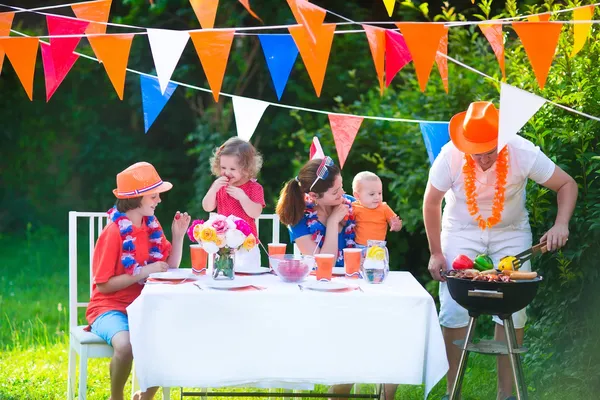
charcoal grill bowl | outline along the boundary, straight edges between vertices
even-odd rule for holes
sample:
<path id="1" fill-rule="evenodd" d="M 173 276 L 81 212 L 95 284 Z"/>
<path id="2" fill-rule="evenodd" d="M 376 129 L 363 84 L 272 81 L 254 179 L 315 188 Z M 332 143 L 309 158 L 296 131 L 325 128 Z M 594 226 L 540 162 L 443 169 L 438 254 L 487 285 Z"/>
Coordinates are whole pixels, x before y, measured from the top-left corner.
<path id="1" fill-rule="evenodd" d="M 469 311 L 469 315 L 489 314 L 503 316 L 507 316 L 526 307 L 535 297 L 539 285 L 542 280 L 540 276 L 532 280 L 511 282 L 496 282 L 476 281 L 448 276 L 447 281 L 448 288 L 451 296 L 456 302 Z"/>

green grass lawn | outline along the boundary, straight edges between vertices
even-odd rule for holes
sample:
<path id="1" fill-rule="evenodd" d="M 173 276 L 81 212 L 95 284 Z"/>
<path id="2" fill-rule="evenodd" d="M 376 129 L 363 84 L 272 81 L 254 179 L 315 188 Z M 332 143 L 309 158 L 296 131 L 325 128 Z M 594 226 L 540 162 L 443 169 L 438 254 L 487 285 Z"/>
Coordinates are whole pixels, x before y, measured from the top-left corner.
<path id="1" fill-rule="evenodd" d="M 68 351 L 68 266 L 67 236 L 42 230 L 34 233 L 30 232 L 25 238 L 0 236 L 0 251 L 3 262 L 0 284 L 0 399 L 62 399 L 66 398 Z M 463 400 L 495 399 L 495 361 L 493 357 L 473 355 L 470 359 L 464 385 Z M 536 387 L 535 382 L 530 382 L 530 399 L 595 399 L 599 397 L 583 384 L 575 384 L 565 379 L 549 387 Z M 95 359 L 88 362 L 88 399 L 107 399 L 109 395 L 108 359 Z M 423 386 L 402 386 L 397 394 L 396 399 L 423 399 Z M 82 265 L 79 277 L 81 293 L 85 294 L 87 287 L 86 265 Z M 438 399 L 444 394 L 445 384 L 444 379 L 433 390 L 428 399 Z M 85 264 L 88 255 L 81 251 L 81 264 Z M 179 390 L 173 390 L 171 399 L 179 399 Z M 323 392 L 327 388 L 319 386 L 316 390 Z M 83 249 L 88 243 L 81 243 Z"/>

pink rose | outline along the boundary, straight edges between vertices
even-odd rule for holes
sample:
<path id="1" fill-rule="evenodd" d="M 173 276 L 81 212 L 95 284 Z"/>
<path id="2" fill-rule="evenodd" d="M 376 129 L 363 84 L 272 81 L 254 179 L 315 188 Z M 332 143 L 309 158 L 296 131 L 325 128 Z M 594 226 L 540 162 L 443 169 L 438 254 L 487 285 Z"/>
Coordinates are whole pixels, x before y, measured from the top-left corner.
<path id="1" fill-rule="evenodd" d="M 218 236 L 219 235 L 223 235 L 227 233 L 228 227 L 227 221 L 224 219 L 218 219 L 212 222 L 212 226 L 216 231 Z"/>
<path id="2" fill-rule="evenodd" d="M 241 219 L 239 219 L 235 221 L 236 228 L 240 231 L 246 236 L 250 235 L 252 232 L 250 225 L 245 221 Z"/>
<path id="3" fill-rule="evenodd" d="M 204 224 L 204 221 L 202 220 L 194 220 L 189 228 L 187 232 L 188 237 L 192 242 L 196 242 L 196 240 L 193 235 L 195 226 Z"/>

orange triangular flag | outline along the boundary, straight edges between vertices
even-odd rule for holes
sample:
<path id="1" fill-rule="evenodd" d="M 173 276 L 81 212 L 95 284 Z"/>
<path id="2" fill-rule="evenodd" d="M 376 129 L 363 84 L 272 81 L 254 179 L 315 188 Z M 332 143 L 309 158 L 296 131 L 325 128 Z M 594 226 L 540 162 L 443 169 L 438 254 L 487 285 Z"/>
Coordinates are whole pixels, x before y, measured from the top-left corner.
<path id="1" fill-rule="evenodd" d="M 448 50 L 448 35 L 444 35 L 440 41 L 437 54 L 436 53 L 435 61 L 446 93 L 449 94 L 448 75 L 448 62 L 447 58 Z"/>
<path id="2" fill-rule="evenodd" d="M 199 31 L 189 32 L 191 38 L 202 65 L 215 101 L 218 101 L 226 67 L 235 31 L 233 30 L 222 30 L 218 31 Z"/>
<path id="3" fill-rule="evenodd" d="M 500 66 L 503 78 L 505 78 L 505 69 L 504 46 L 504 41 L 501 24 L 478 24 L 481 30 L 489 42 L 494 52 Z"/>
<path id="4" fill-rule="evenodd" d="M 384 87 L 384 77 L 385 69 L 384 71 L 385 59 L 385 29 L 366 25 L 362 25 L 367 37 L 378 78 L 380 86 L 380 94 L 383 95 Z"/>
<path id="5" fill-rule="evenodd" d="M 527 20 L 530 22 L 546 22 L 550 20 L 552 14 L 550 13 L 544 13 L 542 14 L 532 15 L 527 17 Z"/>
<path id="6" fill-rule="evenodd" d="M 251 9 L 249 2 L 249 0 L 239 0 L 239 1 L 246 9 L 251 16 L 258 20 L 262 23 L 263 22 L 261 18 Z"/>
<path id="7" fill-rule="evenodd" d="M 340 164 L 340 168 L 343 168 L 348 155 L 364 117 L 352 116 L 348 115 L 328 114 L 329 119 Z"/>
<path id="8" fill-rule="evenodd" d="M 105 1 L 87 2 L 72 5 L 71 7 L 77 18 L 88 21 L 101 22 L 99 23 L 90 23 L 86 29 L 86 34 L 102 34 L 106 33 L 107 25 L 105 24 L 108 20 L 111 6 L 112 0 L 103 0 Z"/>
<path id="9" fill-rule="evenodd" d="M 120 34 L 114 35 L 92 36 L 88 38 L 94 49 L 98 59 L 103 65 L 121 101 L 123 97 L 126 71 L 131 45 L 134 35 L 132 34 Z"/>
<path id="10" fill-rule="evenodd" d="M 14 17 L 15 13 L 13 12 L 7 12 L 5 13 L 0 13 L 0 36 L 10 36 L 10 31 Z M 0 75 L 2 68 L 5 54 L 4 50 L 0 47 Z"/>
<path id="11" fill-rule="evenodd" d="M 324 24 L 314 31 L 316 43 L 312 43 L 309 34 L 304 26 L 293 26 L 288 28 L 297 46 L 312 82 L 318 98 L 320 95 L 325 75 L 336 25 L 334 24 Z"/>
<path id="12" fill-rule="evenodd" d="M 424 92 L 429 78 L 429 75 L 439 48 L 439 44 L 443 37 L 448 35 L 448 28 L 442 24 L 430 23 L 397 23 L 397 25 L 403 35 L 412 57 L 415 67 L 421 91 Z"/>
<path id="13" fill-rule="evenodd" d="M 4 50 L 20 80 L 31 101 L 33 93 L 33 84 L 38 45 L 39 39 L 34 37 L 16 37 L 14 38 L 8 38 L 0 39 L 0 45 Z"/>
<path id="14" fill-rule="evenodd" d="M 540 88 L 543 89 L 554 57 L 562 26 L 562 23 L 540 22 L 513 22 L 512 25 L 522 42 L 531 64 Z"/>
<path id="15" fill-rule="evenodd" d="M 574 26 L 574 46 L 570 57 L 575 56 L 583 47 L 589 35 L 592 24 L 590 23 L 575 23 Z M 576 8 L 573 13 L 573 21 L 587 21 L 593 19 L 594 9 L 594 5 L 590 5 L 584 7 Z"/>
<path id="16" fill-rule="evenodd" d="M 288 0 L 288 3 L 291 7 L 298 24 L 303 25 L 306 29 L 312 43 L 316 45 L 317 39 L 317 34 L 314 32 L 321 27 L 324 21 L 326 14 L 326 10 L 309 2 L 306 0 Z"/>
<path id="17" fill-rule="evenodd" d="M 214 26 L 219 0 L 190 0 L 190 3 L 193 9 L 202 28 L 207 29 L 212 29 Z"/>

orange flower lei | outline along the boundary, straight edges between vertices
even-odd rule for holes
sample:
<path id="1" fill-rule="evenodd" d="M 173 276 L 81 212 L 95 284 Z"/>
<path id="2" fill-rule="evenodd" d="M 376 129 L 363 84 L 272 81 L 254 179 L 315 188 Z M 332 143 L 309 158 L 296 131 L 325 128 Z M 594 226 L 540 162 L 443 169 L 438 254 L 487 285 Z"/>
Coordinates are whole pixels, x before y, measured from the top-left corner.
<path id="1" fill-rule="evenodd" d="M 465 164 L 462 169 L 464 177 L 464 187 L 467 205 L 470 215 L 475 217 L 475 219 L 482 230 L 492 227 L 501 221 L 505 198 L 505 189 L 508 172 L 508 151 L 506 146 L 500 153 L 496 161 L 496 176 L 495 193 L 492 206 L 492 214 L 489 218 L 485 219 L 479 214 L 479 209 L 476 196 L 476 185 L 475 160 L 469 155 L 465 154 Z"/>

